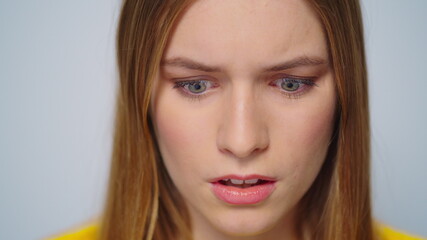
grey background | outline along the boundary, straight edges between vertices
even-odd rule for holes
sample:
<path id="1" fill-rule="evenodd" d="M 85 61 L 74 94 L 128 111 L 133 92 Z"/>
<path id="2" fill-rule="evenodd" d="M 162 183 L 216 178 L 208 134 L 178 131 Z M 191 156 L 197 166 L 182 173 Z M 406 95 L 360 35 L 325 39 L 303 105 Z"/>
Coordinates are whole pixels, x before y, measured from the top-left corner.
<path id="1" fill-rule="evenodd" d="M 104 197 L 111 145 L 115 89 L 117 74 L 114 59 L 115 30 L 120 4 L 119 0 L 32 1 L 28 0 L 14 1 L 0 0 L 0 239 L 38 239 L 77 226 L 100 212 Z M 426 129 L 427 117 L 427 81 L 425 77 L 427 68 L 426 58 L 427 54 L 427 2 L 422 0 L 401 1 L 397 0 L 364 0 L 366 42 L 369 67 L 373 158 L 373 193 L 374 211 L 377 219 L 400 229 L 427 237 L 427 176 Z"/>

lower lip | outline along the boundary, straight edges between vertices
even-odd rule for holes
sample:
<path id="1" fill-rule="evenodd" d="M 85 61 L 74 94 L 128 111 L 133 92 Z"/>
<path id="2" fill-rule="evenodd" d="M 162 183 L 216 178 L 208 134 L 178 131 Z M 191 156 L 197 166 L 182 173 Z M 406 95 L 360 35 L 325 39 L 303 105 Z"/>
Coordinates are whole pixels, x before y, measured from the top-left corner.
<path id="1" fill-rule="evenodd" d="M 241 205 L 255 204 L 261 202 L 271 195 L 275 188 L 275 182 L 270 182 L 260 185 L 250 187 L 246 188 L 240 188 L 231 186 L 227 186 L 219 183 L 220 182 L 212 183 L 213 187 L 213 193 L 221 200 L 225 202 L 230 204 Z"/>

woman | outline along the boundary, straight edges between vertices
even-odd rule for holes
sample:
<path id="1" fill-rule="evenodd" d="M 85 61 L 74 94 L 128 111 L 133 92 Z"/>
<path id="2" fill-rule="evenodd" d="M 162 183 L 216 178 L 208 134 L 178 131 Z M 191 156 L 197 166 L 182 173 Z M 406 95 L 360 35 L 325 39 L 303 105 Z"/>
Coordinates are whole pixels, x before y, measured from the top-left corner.
<path id="1" fill-rule="evenodd" d="M 86 234 L 87 239 L 204 239 L 311 239 L 334 240 L 413 239 L 374 224 L 371 214 L 369 178 L 369 120 L 366 71 L 360 6 L 357 0 L 316 0 L 298 1 L 292 0 L 158 1 L 126 0 L 123 7 L 118 30 L 118 61 L 120 76 L 120 90 L 118 98 L 114 150 L 108 198 L 104 215 L 99 224 L 69 237 L 76 239 Z"/>

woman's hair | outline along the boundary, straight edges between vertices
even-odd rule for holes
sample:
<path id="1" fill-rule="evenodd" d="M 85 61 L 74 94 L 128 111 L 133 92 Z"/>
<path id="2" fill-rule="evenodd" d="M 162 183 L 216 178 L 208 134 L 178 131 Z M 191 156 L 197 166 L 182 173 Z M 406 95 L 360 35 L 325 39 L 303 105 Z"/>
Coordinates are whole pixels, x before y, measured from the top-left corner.
<path id="1" fill-rule="evenodd" d="M 149 113 L 151 87 L 156 76 L 168 38 L 176 22 L 191 2 L 186 0 L 124 0 L 117 33 L 117 53 L 120 82 L 117 99 L 114 144 L 108 193 L 100 231 L 101 240 L 142 240 L 153 239 L 158 240 L 191 239 L 191 229 L 188 211 L 181 197 L 167 173 L 158 149 Z M 317 178 L 299 204 L 299 218 L 297 223 L 300 233 L 311 239 L 322 240 L 374 240 L 370 198 L 370 142 L 367 81 L 362 20 L 360 8 L 358 0 L 307 0 L 316 11 L 324 29 L 336 86 L 337 103 L 334 133 L 327 157 Z"/>

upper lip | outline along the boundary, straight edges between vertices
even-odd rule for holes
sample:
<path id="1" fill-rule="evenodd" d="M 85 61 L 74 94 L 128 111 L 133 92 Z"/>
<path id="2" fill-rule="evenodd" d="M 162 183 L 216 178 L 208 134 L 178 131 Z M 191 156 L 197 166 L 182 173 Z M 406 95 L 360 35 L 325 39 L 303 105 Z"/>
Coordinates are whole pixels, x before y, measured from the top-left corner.
<path id="1" fill-rule="evenodd" d="M 261 175 L 257 174 L 244 175 L 228 174 L 230 175 L 226 175 L 212 179 L 209 182 L 213 183 L 217 182 L 221 180 L 228 179 L 246 180 L 253 179 L 260 179 L 266 181 L 276 181 L 276 179 L 271 177 Z"/>

